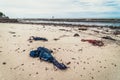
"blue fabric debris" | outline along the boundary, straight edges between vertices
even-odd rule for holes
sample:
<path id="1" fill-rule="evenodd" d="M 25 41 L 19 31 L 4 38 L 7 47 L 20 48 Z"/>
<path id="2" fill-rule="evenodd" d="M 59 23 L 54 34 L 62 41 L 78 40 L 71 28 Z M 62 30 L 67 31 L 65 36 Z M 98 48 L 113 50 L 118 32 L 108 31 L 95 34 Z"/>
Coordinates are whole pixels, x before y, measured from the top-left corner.
<path id="1" fill-rule="evenodd" d="M 37 50 L 34 50 L 30 52 L 30 56 L 36 58 L 34 57 L 39 57 L 39 54 Z"/>
<path id="2" fill-rule="evenodd" d="M 60 69 L 63 70 L 68 68 L 62 63 L 60 63 L 51 55 L 51 51 L 46 48 L 42 47 L 38 47 L 37 50 L 33 50 L 30 52 L 30 56 L 34 58 L 37 57 L 38 57 L 42 60 L 52 63 L 54 64 L 52 65 L 54 65 Z"/>
<path id="3" fill-rule="evenodd" d="M 48 39 L 41 37 L 39 37 L 31 36 L 29 40 L 33 40 L 37 41 L 41 40 L 42 41 L 48 41 Z"/>

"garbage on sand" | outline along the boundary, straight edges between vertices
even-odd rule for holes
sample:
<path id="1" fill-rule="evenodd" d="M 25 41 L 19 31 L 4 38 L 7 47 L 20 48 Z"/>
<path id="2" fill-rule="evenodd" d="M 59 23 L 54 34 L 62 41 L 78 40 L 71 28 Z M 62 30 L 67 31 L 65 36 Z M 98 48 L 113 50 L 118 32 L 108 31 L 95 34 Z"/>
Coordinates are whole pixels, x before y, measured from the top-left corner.
<path id="1" fill-rule="evenodd" d="M 29 39 L 29 41 L 33 41 L 31 40 L 38 41 L 47 41 L 49 40 L 43 37 L 39 37 L 31 36 Z"/>
<path id="2" fill-rule="evenodd" d="M 104 43 L 102 41 L 98 40 L 86 39 L 81 39 L 82 42 L 88 42 L 95 46 L 101 46 L 99 47 L 104 46 Z"/>
<path id="3" fill-rule="evenodd" d="M 112 33 L 115 35 L 120 35 L 120 30 L 115 30 L 116 31 Z"/>
<path id="4" fill-rule="evenodd" d="M 50 63 L 54 63 L 52 64 L 54 65 L 58 68 L 62 70 L 68 69 L 67 68 L 67 66 L 62 63 L 60 63 L 51 55 L 51 51 L 49 49 L 42 47 L 38 47 L 37 50 L 32 50 L 30 53 L 30 57 L 36 58 L 37 57 L 38 57 L 42 60 L 46 61 Z"/>
<path id="5" fill-rule="evenodd" d="M 106 36 L 101 38 L 106 39 L 116 41 L 116 40 L 109 36 Z"/>
<path id="6" fill-rule="evenodd" d="M 85 27 L 79 27 L 78 30 L 81 30 L 85 31 L 89 28 Z"/>

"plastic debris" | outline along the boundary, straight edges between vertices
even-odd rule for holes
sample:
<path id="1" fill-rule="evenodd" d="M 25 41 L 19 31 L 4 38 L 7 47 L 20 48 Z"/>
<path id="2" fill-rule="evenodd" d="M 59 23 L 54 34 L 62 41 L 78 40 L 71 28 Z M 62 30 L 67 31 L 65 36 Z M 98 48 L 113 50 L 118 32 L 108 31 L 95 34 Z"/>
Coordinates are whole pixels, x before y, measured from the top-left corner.
<path id="1" fill-rule="evenodd" d="M 98 40 L 86 39 L 81 39 L 82 42 L 86 42 L 86 41 L 90 43 L 95 46 L 100 46 L 100 47 L 104 45 L 104 43 L 102 41 Z"/>
<path id="2" fill-rule="evenodd" d="M 37 50 L 34 50 L 30 52 L 30 56 L 34 58 L 38 57 L 42 60 L 52 63 L 54 64 L 52 65 L 54 65 L 58 68 L 62 70 L 68 69 L 67 68 L 63 63 L 59 63 L 51 54 L 51 51 L 46 48 L 42 47 L 38 47 Z"/>
<path id="3" fill-rule="evenodd" d="M 43 41 L 48 41 L 48 39 L 41 37 L 37 37 L 31 36 L 29 39 L 29 41 L 35 40 L 33 41 L 40 41 L 38 40 Z"/>
<path id="4" fill-rule="evenodd" d="M 109 36 L 106 36 L 101 38 L 106 39 L 116 41 L 116 40 Z"/>

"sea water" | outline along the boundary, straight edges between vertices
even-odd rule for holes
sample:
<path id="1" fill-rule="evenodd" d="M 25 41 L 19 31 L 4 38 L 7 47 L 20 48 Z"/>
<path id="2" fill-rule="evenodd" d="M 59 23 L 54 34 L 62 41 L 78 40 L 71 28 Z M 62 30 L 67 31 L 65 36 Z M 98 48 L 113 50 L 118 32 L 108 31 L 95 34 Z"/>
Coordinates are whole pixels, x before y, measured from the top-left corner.
<path id="1" fill-rule="evenodd" d="M 67 24 L 80 25 L 91 25 L 104 26 L 113 26 L 120 27 L 120 22 L 113 22 L 115 23 L 111 22 L 74 22 L 60 21 L 49 21 L 35 20 L 21 20 L 21 22 L 30 23 L 48 23 L 61 24 Z"/>

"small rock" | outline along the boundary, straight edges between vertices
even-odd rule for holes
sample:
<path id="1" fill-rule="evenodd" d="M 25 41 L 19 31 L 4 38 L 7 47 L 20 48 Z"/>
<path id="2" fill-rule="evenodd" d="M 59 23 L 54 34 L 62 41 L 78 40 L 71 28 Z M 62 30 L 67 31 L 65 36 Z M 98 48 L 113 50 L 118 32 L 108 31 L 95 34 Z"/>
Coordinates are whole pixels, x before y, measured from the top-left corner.
<path id="1" fill-rule="evenodd" d="M 21 70 L 24 71 L 24 69 Z"/>
<path id="2" fill-rule="evenodd" d="M 76 60 L 76 58 L 72 58 L 72 60 Z"/>
<path id="3" fill-rule="evenodd" d="M 106 68 L 108 67 L 103 67 Z"/>
<path id="4" fill-rule="evenodd" d="M 55 41 L 60 40 L 58 38 L 54 38 Z"/>
<path id="5" fill-rule="evenodd" d="M 28 75 L 31 76 L 31 74 Z"/>
<path id="6" fill-rule="evenodd" d="M 79 37 L 79 35 L 80 34 L 76 33 L 75 32 L 74 37 Z"/>
<path id="7" fill-rule="evenodd" d="M 79 75 L 82 77 L 84 75 Z"/>
<path id="8" fill-rule="evenodd" d="M 35 73 L 38 74 L 38 72 Z"/>
<path id="9" fill-rule="evenodd" d="M 22 51 L 25 52 L 25 50 Z"/>
<path id="10" fill-rule="evenodd" d="M 6 62 L 1 63 L 4 65 L 6 65 Z"/>
<path id="11" fill-rule="evenodd" d="M 24 64 L 21 64 L 22 67 Z"/>
<path id="12" fill-rule="evenodd" d="M 56 48 L 53 48 L 53 50 L 56 50 Z"/>
<path id="13" fill-rule="evenodd" d="M 15 32 L 9 31 L 9 33 L 14 34 L 15 34 Z"/>
<path id="14" fill-rule="evenodd" d="M 79 64 L 79 62 L 76 63 Z"/>
<path id="15" fill-rule="evenodd" d="M 30 46 L 30 44 L 27 45 Z"/>
<path id="16" fill-rule="evenodd" d="M 60 49 L 62 48 L 57 48 Z"/>
<path id="17" fill-rule="evenodd" d="M 86 64 L 85 60 L 83 63 Z"/>
<path id="18" fill-rule="evenodd" d="M 87 27 L 79 27 L 78 30 L 83 30 L 83 31 L 87 30 Z"/>
<path id="19" fill-rule="evenodd" d="M 99 70 L 98 72 L 100 72 Z"/>
<path id="20" fill-rule="evenodd" d="M 53 53 L 53 50 L 50 49 L 50 52 Z"/>
<path id="21" fill-rule="evenodd" d="M 30 40 L 29 43 L 32 43 L 34 41 Z"/>
<path id="22" fill-rule="evenodd" d="M 80 49 L 77 51 L 82 51 L 84 49 Z"/>
<path id="23" fill-rule="evenodd" d="M 34 63 L 31 64 L 34 65 Z"/>
<path id="24" fill-rule="evenodd" d="M 94 68 L 92 68 L 92 71 L 94 71 Z"/>
<path id="25" fill-rule="evenodd" d="M 84 67 L 83 69 L 85 70 L 87 68 Z"/>
<path id="26" fill-rule="evenodd" d="M 114 66 L 116 67 L 118 65 L 115 64 Z"/>
<path id="27" fill-rule="evenodd" d="M 16 35 L 13 35 L 13 37 L 16 37 Z"/>
<path id="28" fill-rule="evenodd" d="M 65 63 L 68 65 L 72 63 L 70 62 Z"/>
<path id="29" fill-rule="evenodd" d="M 48 69 L 46 66 L 45 70 L 47 71 Z"/>
<path id="30" fill-rule="evenodd" d="M 94 77 L 90 77 L 93 79 L 94 79 Z"/>

